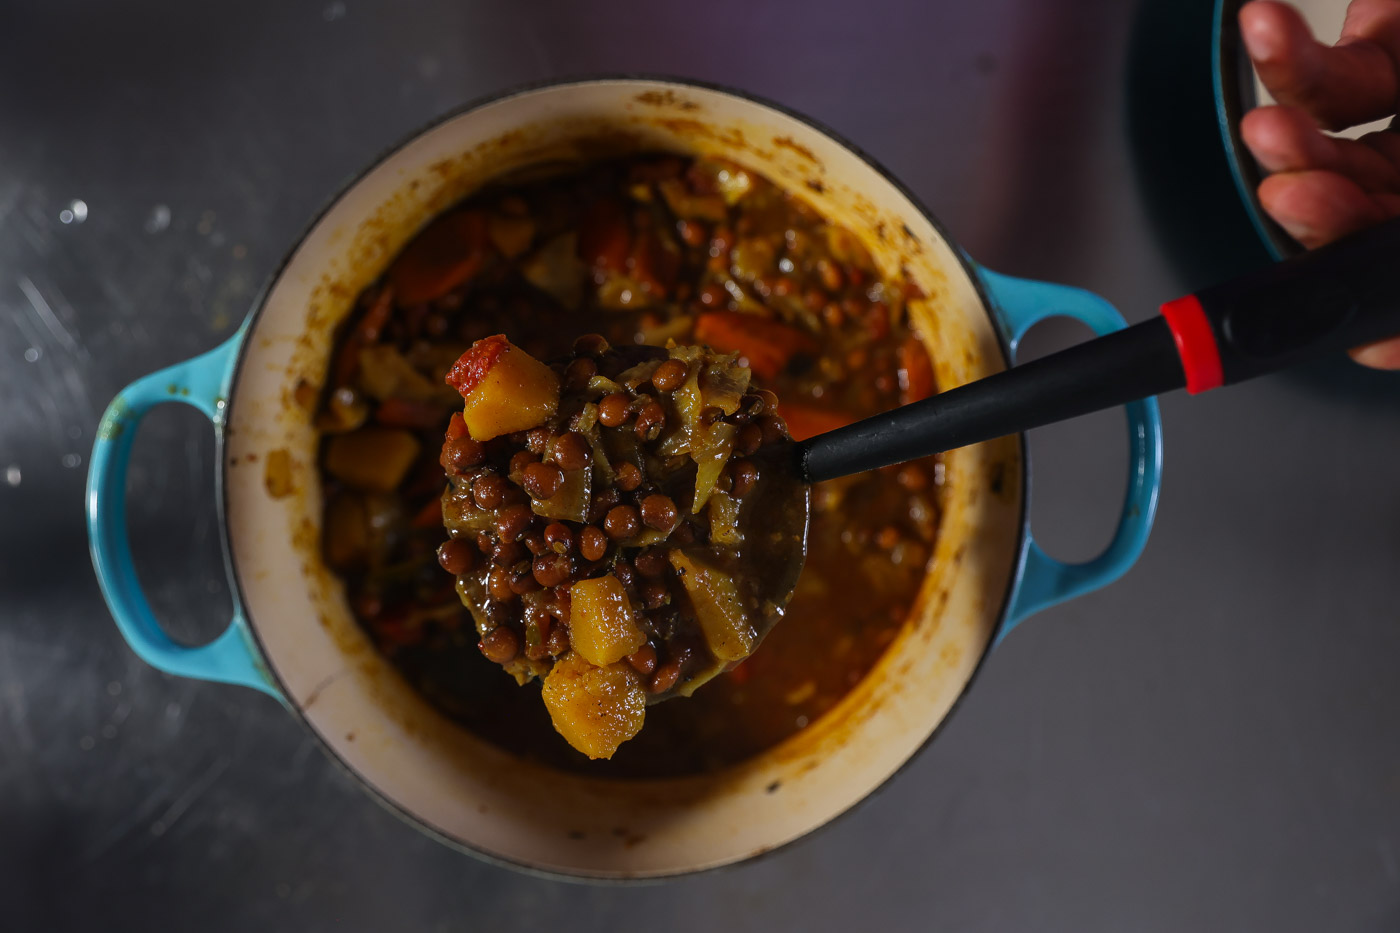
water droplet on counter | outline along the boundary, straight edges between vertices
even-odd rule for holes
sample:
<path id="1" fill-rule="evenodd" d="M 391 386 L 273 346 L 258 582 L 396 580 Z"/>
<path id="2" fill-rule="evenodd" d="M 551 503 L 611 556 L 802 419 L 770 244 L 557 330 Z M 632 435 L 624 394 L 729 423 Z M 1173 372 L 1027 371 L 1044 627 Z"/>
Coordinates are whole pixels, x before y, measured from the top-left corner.
<path id="1" fill-rule="evenodd" d="M 170 208 L 163 204 L 157 204 L 152 209 L 150 214 L 144 224 L 145 231 L 152 234 L 161 232 L 168 228 L 171 222 L 172 216 Z"/>
<path id="2" fill-rule="evenodd" d="M 117 729 L 115 725 L 109 723 L 103 726 L 100 731 L 101 736 L 105 739 L 114 739 L 117 733 Z"/>
<path id="3" fill-rule="evenodd" d="M 82 462 L 82 456 L 76 453 L 68 453 L 63 456 L 61 461 L 63 466 L 70 469 L 78 467 Z"/>
<path id="4" fill-rule="evenodd" d="M 116 681 L 108 682 L 107 689 L 108 695 L 114 697 L 118 695 L 122 692 L 122 684 Z"/>
<path id="5" fill-rule="evenodd" d="M 22 479 L 20 466 L 12 464 L 7 467 L 5 473 L 5 479 L 8 485 L 12 487 L 20 486 Z"/>
<path id="6" fill-rule="evenodd" d="M 70 425 L 67 430 L 68 436 L 72 439 L 79 439 L 82 435 L 82 427 L 79 425 Z"/>
<path id="7" fill-rule="evenodd" d="M 36 362 L 42 357 L 42 351 L 36 347 L 30 347 L 25 350 L 24 355 L 25 360 L 31 363 Z"/>
<path id="8" fill-rule="evenodd" d="M 328 22 L 332 22 L 343 18 L 346 14 L 347 8 L 345 3 L 336 0 L 324 8 L 323 13 L 323 19 Z"/>
<path id="9" fill-rule="evenodd" d="M 92 749 L 95 745 L 95 740 L 92 736 L 86 735 L 79 738 L 78 745 L 81 750 L 87 751 Z"/>
<path id="10" fill-rule="evenodd" d="M 89 211 L 87 204 L 82 199 L 74 199 L 66 208 L 60 211 L 59 216 L 60 222 L 66 225 L 73 224 L 81 224 L 87 219 Z"/>

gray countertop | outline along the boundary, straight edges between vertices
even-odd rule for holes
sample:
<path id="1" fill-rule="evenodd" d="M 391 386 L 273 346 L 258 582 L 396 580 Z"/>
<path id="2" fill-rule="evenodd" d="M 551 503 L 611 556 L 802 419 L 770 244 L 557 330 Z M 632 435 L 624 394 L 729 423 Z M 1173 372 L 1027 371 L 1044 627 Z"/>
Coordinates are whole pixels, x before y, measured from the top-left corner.
<path id="1" fill-rule="evenodd" d="M 234 5 L 142 2 L 9 4 L 0 24 L 0 927 L 15 929 L 385 930 L 628 929 L 980 930 L 1391 930 L 1400 926 L 1400 433 L 1400 379 L 1333 364 L 1196 399 L 1165 397 L 1166 479 L 1156 531 L 1137 568 L 1113 587 L 1040 615 L 1007 639 L 937 742 L 856 814 L 756 864 L 645 888 L 597 888 L 537 880 L 479 863 L 425 838 L 371 802 L 277 703 L 250 691 L 169 678 L 142 665 L 118 638 L 89 569 L 81 510 L 86 461 L 100 409 L 130 379 L 213 346 L 237 327 L 258 287 L 321 203 L 379 152 L 439 113 L 517 82 L 595 71 L 659 71 L 735 84 L 812 114 L 862 145 L 908 183 L 977 259 L 999 270 L 1091 287 L 1135 318 L 1251 256 L 1230 197 L 1163 101 L 1189 101 L 1208 131 L 1211 115 L 1163 63 L 1198 63 L 1211 4 L 987 0 L 978 3 L 534 2 L 251 2 Z M 133 541 L 144 583 L 173 632 L 194 640 L 215 633 L 229 610 L 212 497 L 213 438 L 198 414 L 166 405 L 140 429 L 131 477 Z M 1107 538 L 1123 486 L 1122 416 L 1111 412 L 1035 433 L 1034 527 L 1055 554 L 1084 558 Z M 1031 340 L 1042 351 L 1081 337 L 1074 327 L 1045 326 Z"/>

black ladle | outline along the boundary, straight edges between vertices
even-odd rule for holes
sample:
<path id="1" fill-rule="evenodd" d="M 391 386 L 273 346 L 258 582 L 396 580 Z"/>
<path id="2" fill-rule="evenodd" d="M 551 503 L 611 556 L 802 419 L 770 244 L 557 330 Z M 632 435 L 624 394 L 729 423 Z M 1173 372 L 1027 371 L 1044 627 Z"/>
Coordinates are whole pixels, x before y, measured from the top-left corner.
<path id="1" fill-rule="evenodd" d="M 1243 381 L 1400 334 L 1400 222 L 1398 218 L 1241 278 L 1165 303 L 1157 317 L 934 396 L 805 440 L 796 445 L 797 469 L 804 482 L 813 483 L 918 458 L 1038 427 L 1181 388 L 1193 394 Z"/>

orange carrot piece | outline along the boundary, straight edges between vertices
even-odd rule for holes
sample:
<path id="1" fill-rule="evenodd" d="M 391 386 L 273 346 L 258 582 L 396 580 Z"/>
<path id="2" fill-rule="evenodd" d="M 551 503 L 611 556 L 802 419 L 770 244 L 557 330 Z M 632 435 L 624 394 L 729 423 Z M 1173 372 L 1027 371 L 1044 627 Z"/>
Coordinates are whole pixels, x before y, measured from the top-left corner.
<path id="1" fill-rule="evenodd" d="M 374 414 L 375 421 L 380 424 L 393 427 L 428 429 L 440 424 L 444 406 L 433 403 L 400 398 L 384 399 Z"/>
<path id="2" fill-rule="evenodd" d="M 398 257 L 388 271 L 388 279 L 394 288 L 400 303 L 406 306 L 434 300 L 469 281 L 482 266 L 491 247 L 487 215 L 481 211 L 457 211 L 439 218 L 422 231 Z"/>
<path id="3" fill-rule="evenodd" d="M 705 312 L 697 317 L 694 333 L 697 341 L 724 352 L 736 352 L 747 361 L 749 368 L 761 378 L 771 379 L 777 376 L 798 352 L 815 352 L 816 345 L 809 336 L 787 325 L 748 314 L 726 311 Z"/>
<path id="4" fill-rule="evenodd" d="M 856 419 L 840 411 L 784 401 L 779 401 L 778 414 L 786 422 L 790 435 L 797 441 L 802 441 L 819 434 L 838 429 L 852 423 Z"/>
<path id="5" fill-rule="evenodd" d="M 413 527 L 422 529 L 438 527 L 443 524 L 443 515 L 441 509 L 441 498 L 434 497 L 430 499 L 415 517 L 410 521 Z"/>
<path id="6" fill-rule="evenodd" d="M 924 345 L 917 336 L 910 334 L 902 343 L 899 350 L 899 361 L 898 378 L 902 404 L 907 404 L 927 398 L 935 394 L 935 384 L 931 364 Z"/>
<path id="7" fill-rule="evenodd" d="M 632 235 L 629 224 L 620 204 L 615 199 L 601 198 L 588 207 L 580 223 L 578 241 L 578 255 L 581 260 L 598 269 L 620 273 L 624 271 L 631 248 Z"/>
<path id="8" fill-rule="evenodd" d="M 394 289 L 390 286 L 384 286 L 354 325 L 344 341 L 336 358 L 333 373 L 333 387 L 337 388 L 349 385 L 353 380 L 359 368 L 359 350 L 375 342 L 391 315 L 394 305 Z"/>

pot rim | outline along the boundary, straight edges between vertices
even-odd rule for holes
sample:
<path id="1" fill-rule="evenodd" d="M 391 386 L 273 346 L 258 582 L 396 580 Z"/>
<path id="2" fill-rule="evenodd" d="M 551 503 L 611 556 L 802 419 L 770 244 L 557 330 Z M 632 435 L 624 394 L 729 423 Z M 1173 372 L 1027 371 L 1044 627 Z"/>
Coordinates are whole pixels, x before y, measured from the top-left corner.
<path id="1" fill-rule="evenodd" d="M 441 125 L 483 107 L 537 91 L 586 84 L 634 81 L 702 89 L 738 98 L 772 110 L 804 124 L 849 151 L 889 184 L 948 244 L 989 318 L 1003 359 L 1011 366 L 1012 352 L 998 306 L 991 299 L 978 269 L 942 223 L 902 181 L 870 154 L 821 121 L 765 97 L 724 84 L 652 72 L 602 72 L 528 82 L 475 98 L 430 119 L 382 150 L 329 196 L 296 236 L 264 282 L 240 328 L 236 350 L 227 376 L 225 424 L 237 402 L 236 390 L 248 355 L 248 336 L 266 308 L 267 300 L 302 245 L 325 216 L 354 188 L 387 159 Z M 1017 525 L 1011 573 L 995 617 L 997 621 L 977 661 L 946 713 L 917 747 L 871 791 L 811 830 L 759 853 L 724 863 L 636 877 L 565 872 L 544 868 L 479 847 L 449 835 L 406 809 L 344 760 L 313 725 L 272 664 L 260 665 L 290 711 L 321 747 L 322 751 L 383 807 L 415 829 L 453 849 L 483 861 L 545 879 L 575 883 L 618 885 L 650 884 L 752 864 L 817 833 L 858 810 L 902 775 L 939 735 L 961 705 L 1004 630 L 1010 604 L 1024 570 L 1029 517 L 1030 459 L 1024 433 L 1015 435 L 1020 454 L 1021 512 Z M 244 583 L 237 566 L 227 515 L 229 508 L 223 433 L 219 432 L 215 478 L 220 529 L 223 537 L 225 560 L 240 613 Z M 269 657 L 255 624 L 244 628 L 261 658 Z"/>

